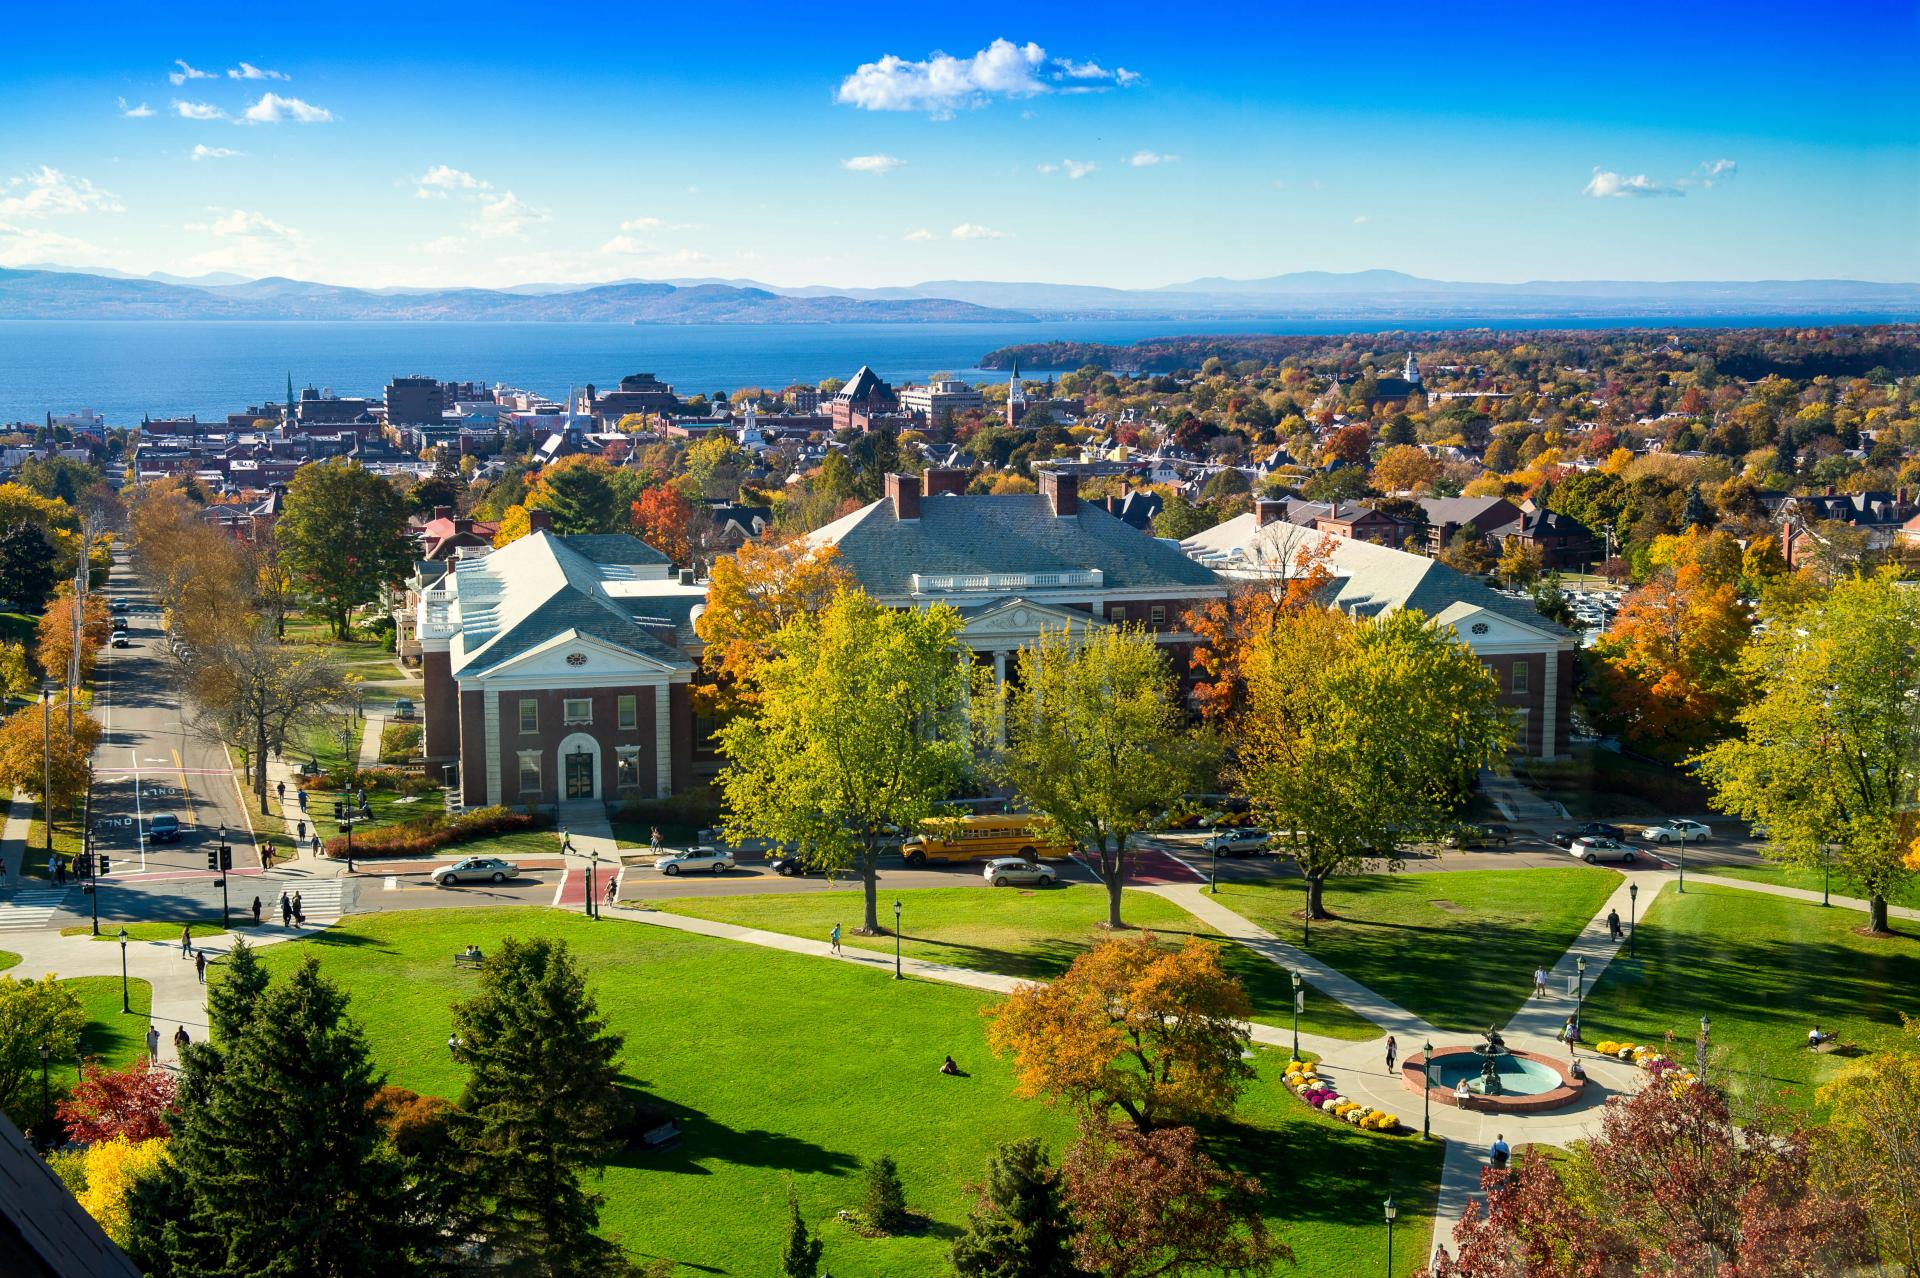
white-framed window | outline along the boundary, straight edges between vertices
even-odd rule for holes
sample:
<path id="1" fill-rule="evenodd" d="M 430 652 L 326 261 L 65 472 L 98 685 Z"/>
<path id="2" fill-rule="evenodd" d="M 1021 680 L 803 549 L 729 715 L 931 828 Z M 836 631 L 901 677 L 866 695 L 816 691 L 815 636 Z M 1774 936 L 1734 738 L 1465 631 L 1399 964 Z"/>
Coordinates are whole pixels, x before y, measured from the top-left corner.
<path id="1" fill-rule="evenodd" d="M 563 703 L 563 725 L 591 724 L 592 720 L 592 702 L 590 698 L 564 698 Z"/>
<path id="2" fill-rule="evenodd" d="M 616 751 L 616 787 L 621 788 L 637 787 L 640 783 L 640 746 L 617 746 Z"/>
<path id="3" fill-rule="evenodd" d="M 637 728 L 637 694 L 625 694 L 618 697 L 617 707 L 618 719 L 618 728 L 624 730 L 632 730 Z"/>
<path id="4" fill-rule="evenodd" d="M 1511 693 L 1518 695 L 1525 695 L 1529 690 L 1529 665 L 1523 661 L 1515 663 L 1511 668 L 1510 683 Z"/>
<path id="5" fill-rule="evenodd" d="M 1127 618 L 1125 605 L 1110 603 L 1107 607 L 1107 619 L 1116 624 L 1124 623 Z"/>
<path id="6" fill-rule="evenodd" d="M 519 731 L 523 734 L 532 734 L 538 732 L 538 700 L 531 697 L 522 697 L 518 703 L 518 715 Z"/>
<path id="7" fill-rule="evenodd" d="M 519 792 L 523 795 L 539 793 L 542 787 L 541 752 L 535 751 L 518 751 L 519 775 Z"/>
<path id="8" fill-rule="evenodd" d="M 1153 628 L 1160 628 L 1166 624 L 1166 609 L 1164 605 L 1153 605 L 1150 610 L 1150 623 Z"/>

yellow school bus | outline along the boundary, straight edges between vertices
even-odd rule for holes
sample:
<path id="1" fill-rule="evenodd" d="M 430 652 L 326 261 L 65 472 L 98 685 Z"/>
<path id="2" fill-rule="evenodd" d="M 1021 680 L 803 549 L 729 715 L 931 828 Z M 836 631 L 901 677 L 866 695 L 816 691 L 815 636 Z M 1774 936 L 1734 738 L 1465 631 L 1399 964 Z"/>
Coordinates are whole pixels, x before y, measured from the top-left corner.
<path id="1" fill-rule="evenodd" d="M 1072 848 L 1049 839 L 1038 818 L 1031 814 L 1000 814 L 928 819 L 920 823 L 920 832 L 909 837 L 903 844 L 903 855 L 909 864 L 917 866 L 933 862 L 955 863 L 1004 856 L 1022 856 L 1030 859 L 1068 857 Z"/>

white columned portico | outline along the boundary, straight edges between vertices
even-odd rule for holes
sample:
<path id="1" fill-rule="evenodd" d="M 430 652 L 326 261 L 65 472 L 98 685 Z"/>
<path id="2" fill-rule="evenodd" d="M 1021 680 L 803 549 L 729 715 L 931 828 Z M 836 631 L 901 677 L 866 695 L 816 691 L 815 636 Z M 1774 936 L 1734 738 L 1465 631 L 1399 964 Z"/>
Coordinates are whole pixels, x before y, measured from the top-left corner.
<path id="1" fill-rule="evenodd" d="M 656 770 L 656 798 L 665 797 L 672 792 L 671 687 L 667 682 L 654 686 L 654 715 Z"/>

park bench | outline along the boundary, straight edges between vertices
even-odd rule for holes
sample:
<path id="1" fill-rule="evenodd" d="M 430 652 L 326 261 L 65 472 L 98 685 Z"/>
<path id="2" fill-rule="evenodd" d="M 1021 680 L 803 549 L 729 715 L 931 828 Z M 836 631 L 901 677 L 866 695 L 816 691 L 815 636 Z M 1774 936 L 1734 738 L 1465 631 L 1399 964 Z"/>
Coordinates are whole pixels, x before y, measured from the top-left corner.
<path id="1" fill-rule="evenodd" d="M 669 1119 L 643 1134 L 642 1139 L 643 1147 L 650 1150 L 664 1149 L 676 1143 L 680 1137 L 681 1131 L 676 1121 Z"/>
<path id="2" fill-rule="evenodd" d="M 471 968 L 477 970 L 483 966 L 483 955 L 469 954 L 463 951 L 453 954 L 453 964 L 455 968 Z"/>

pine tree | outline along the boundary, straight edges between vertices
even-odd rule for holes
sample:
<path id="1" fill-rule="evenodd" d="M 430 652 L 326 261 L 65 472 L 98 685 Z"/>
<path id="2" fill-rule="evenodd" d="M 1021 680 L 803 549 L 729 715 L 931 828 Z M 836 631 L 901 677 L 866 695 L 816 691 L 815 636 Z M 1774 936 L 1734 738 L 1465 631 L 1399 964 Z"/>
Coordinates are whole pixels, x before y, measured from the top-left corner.
<path id="1" fill-rule="evenodd" d="M 998 1145 L 988 1167 L 986 1184 L 981 1186 L 965 1232 L 955 1239 L 950 1251 L 950 1262 L 959 1278 L 1078 1278 L 1083 1273 L 1075 1266 L 1072 1243 L 1076 1230 L 1066 1207 L 1058 1178 L 1038 1140 L 1030 1139 Z"/>
<path id="2" fill-rule="evenodd" d="M 229 1038 L 189 1048 L 173 1157 L 176 1177 L 131 1202 L 135 1253 L 165 1256 L 152 1270 L 193 1277 L 347 1278 L 422 1273 L 425 1238 L 413 1224 L 400 1162 L 383 1143 L 370 1103 L 378 1087 L 363 1034 L 345 1015 L 346 995 L 322 977 L 311 954 L 288 981 L 255 994 L 252 1014 L 236 999 L 213 1014 L 225 1019 Z M 254 985 L 259 970 L 249 961 L 232 995 Z"/>
<path id="3" fill-rule="evenodd" d="M 580 1275 L 624 1271 L 625 1262 L 616 1246 L 595 1235 L 601 1198 L 581 1187 L 581 1169 L 598 1167 L 615 1149 L 617 1056 L 623 1039 L 609 1031 L 566 944 L 548 939 L 521 942 L 508 938 L 483 969 L 479 994 L 453 1009 L 457 1059 L 471 1068 L 454 1129 L 456 1144 L 471 1163 L 471 1188 L 480 1200 L 478 1230 L 495 1259 L 514 1275 Z"/>
<path id="4" fill-rule="evenodd" d="M 783 1278 L 817 1278 L 823 1249 L 823 1240 L 811 1235 L 800 1213 L 796 1196 L 789 1186 L 788 1199 L 788 1234 L 782 1250 L 780 1272 Z"/>
<path id="5" fill-rule="evenodd" d="M 236 937 L 223 969 L 208 987 L 207 1000 L 210 1029 L 222 1043 L 237 1042 L 253 1023 L 270 982 L 269 974 L 259 963 L 255 949 L 242 938 Z"/>
<path id="6" fill-rule="evenodd" d="M 868 1165 L 865 1183 L 865 1215 L 869 1227 L 891 1234 L 900 1232 L 908 1222 L 903 1188 L 894 1159 L 883 1154 Z"/>

